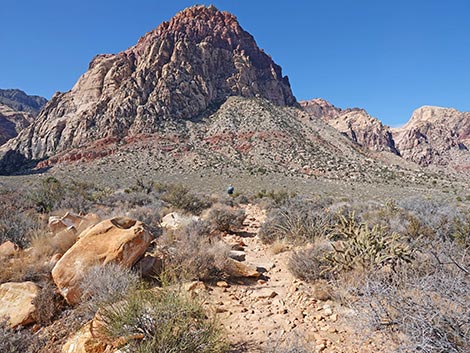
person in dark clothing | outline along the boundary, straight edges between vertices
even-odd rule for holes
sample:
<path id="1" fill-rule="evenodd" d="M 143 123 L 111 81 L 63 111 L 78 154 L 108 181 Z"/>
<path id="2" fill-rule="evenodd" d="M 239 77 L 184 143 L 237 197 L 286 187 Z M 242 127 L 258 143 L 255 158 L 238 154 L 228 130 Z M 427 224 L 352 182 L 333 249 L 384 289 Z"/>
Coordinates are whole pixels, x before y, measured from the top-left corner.
<path id="1" fill-rule="evenodd" d="M 233 195 L 234 191 L 234 188 L 231 184 L 227 189 L 227 194 L 229 195 Z"/>

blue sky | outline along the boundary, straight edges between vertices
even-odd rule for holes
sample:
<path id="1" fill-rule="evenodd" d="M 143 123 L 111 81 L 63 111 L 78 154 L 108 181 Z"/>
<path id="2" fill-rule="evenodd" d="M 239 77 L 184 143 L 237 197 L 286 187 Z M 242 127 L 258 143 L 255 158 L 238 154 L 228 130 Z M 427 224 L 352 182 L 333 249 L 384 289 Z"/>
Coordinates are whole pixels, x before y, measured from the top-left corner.
<path id="1" fill-rule="evenodd" d="M 340 107 L 361 107 L 387 124 L 397 126 L 407 121 L 413 110 L 423 105 L 437 105 L 470 111 L 470 1 L 460 0 L 322 0 L 298 0 L 284 1 L 262 0 L 214 0 L 206 2 L 199 0 L 197 3 L 212 4 L 237 16 L 243 28 L 252 34 L 258 43 L 283 69 L 283 73 L 289 76 L 292 88 L 298 100 L 322 97 Z M 23 0 L 19 1 L 3 1 L 0 7 L 0 88 L 20 88 L 30 94 L 37 94 L 50 98 L 55 91 L 67 91 L 86 70 L 91 59 L 98 53 L 115 53 L 135 44 L 140 37 L 177 12 L 196 3 L 182 0 L 165 1 L 155 0 Z"/>

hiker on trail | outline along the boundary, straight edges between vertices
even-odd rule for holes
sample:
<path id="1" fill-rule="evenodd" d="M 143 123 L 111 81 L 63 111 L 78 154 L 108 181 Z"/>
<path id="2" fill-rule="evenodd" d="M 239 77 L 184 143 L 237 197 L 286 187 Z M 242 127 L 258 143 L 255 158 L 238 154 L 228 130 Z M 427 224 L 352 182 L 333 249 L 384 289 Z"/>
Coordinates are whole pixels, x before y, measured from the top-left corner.
<path id="1" fill-rule="evenodd" d="M 231 184 L 227 189 L 227 194 L 229 195 L 233 195 L 234 189 L 234 188 Z"/>

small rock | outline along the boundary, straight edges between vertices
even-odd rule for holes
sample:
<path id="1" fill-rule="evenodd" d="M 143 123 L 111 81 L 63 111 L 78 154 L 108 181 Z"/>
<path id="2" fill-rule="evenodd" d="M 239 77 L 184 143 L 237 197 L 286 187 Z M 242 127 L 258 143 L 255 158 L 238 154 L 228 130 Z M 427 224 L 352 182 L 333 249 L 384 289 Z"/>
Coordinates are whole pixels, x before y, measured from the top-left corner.
<path id="1" fill-rule="evenodd" d="M 243 251 L 234 250 L 230 250 L 229 254 L 227 255 L 231 258 L 238 261 L 245 261 L 246 253 Z"/>
<path id="2" fill-rule="evenodd" d="M 256 297 L 259 299 L 270 299 L 276 297 L 278 294 L 274 291 L 268 288 L 266 288 L 256 292 Z"/>
<path id="3" fill-rule="evenodd" d="M 189 292 L 191 291 L 206 290 L 207 288 L 203 281 L 194 281 L 189 283 L 188 283 L 184 286 L 185 290 Z"/>
<path id="4" fill-rule="evenodd" d="M 216 284 L 217 287 L 224 288 L 229 288 L 230 286 L 227 282 L 223 281 L 218 281 Z"/>
<path id="5" fill-rule="evenodd" d="M 0 245 L 0 259 L 4 258 L 8 258 L 13 256 L 18 253 L 20 249 L 17 245 L 10 241 L 6 241 Z"/>

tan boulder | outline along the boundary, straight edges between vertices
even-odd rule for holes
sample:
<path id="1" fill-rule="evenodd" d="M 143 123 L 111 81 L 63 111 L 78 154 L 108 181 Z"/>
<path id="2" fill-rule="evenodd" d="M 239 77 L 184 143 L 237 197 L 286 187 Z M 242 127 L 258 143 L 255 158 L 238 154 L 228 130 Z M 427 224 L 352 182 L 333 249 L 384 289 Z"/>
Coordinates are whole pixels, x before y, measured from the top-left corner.
<path id="1" fill-rule="evenodd" d="M 52 277 L 60 292 L 69 304 L 77 304 L 80 300 L 81 294 L 80 281 L 91 267 L 101 264 L 116 263 L 128 268 L 132 267 L 145 253 L 153 237 L 143 223 L 126 217 L 119 217 L 106 220 L 84 231 L 80 236 L 76 243 L 64 254 L 54 267 L 52 271 Z"/>
<path id="2" fill-rule="evenodd" d="M 20 249 L 17 245 L 10 241 L 6 241 L 0 245 L 0 259 L 5 258 L 11 257 L 13 256 L 20 251 Z"/>
<path id="3" fill-rule="evenodd" d="M 224 264 L 223 271 L 232 277 L 249 277 L 256 278 L 260 277 L 261 273 L 257 271 L 256 267 L 249 265 L 243 263 L 230 258 L 228 258 Z"/>
<path id="4" fill-rule="evenodd" d="M 8 320 L 9 325 L 13 327 L 22 326 L 35 322 L 34 316 L 36 309 L 32 302 L 39 292 L 39 288 L 34 282 L 22 282 L 20 283 L 11 282 L 0 285 L 0 319 L 4 319 Z"/>

